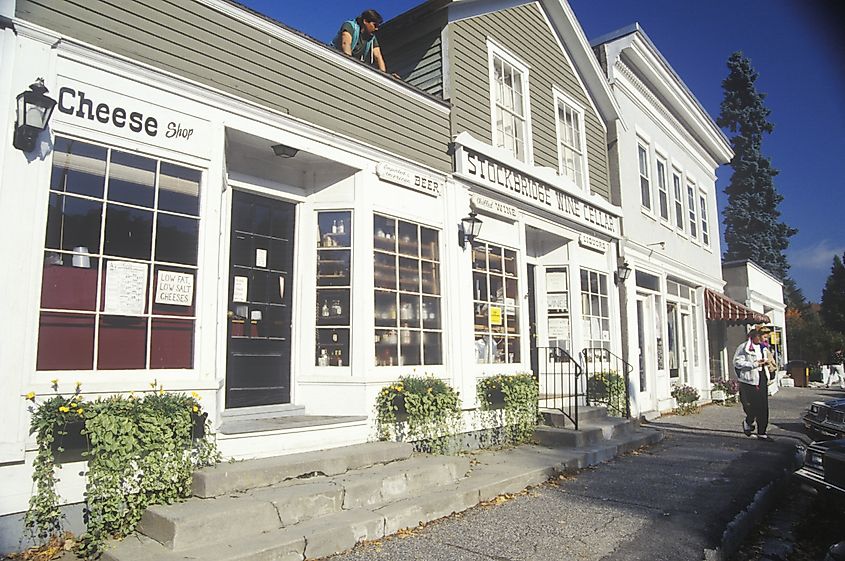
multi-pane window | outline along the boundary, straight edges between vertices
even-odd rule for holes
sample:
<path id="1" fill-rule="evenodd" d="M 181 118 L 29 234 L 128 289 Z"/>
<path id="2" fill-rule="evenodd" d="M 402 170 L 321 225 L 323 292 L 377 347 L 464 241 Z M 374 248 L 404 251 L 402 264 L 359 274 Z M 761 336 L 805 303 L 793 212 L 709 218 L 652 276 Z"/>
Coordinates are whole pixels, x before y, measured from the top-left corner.
<path id="1" fill-rule="evenodd" d="M 346 366 L 350 365 L 351 285 L 351 251 L 352 217 L 349 211 L 321 212 L 317 214 L 318 245 L 317 249 L 316 354 L 316 366 Z"/>
<path id="2" fill-rule="evenodd" d="M 709 237 L 709 227 L 707 210 L 706 199 L 704 195 L 700 193 L 699 198 L 700 207 L 701 233 L 701 239 L 704 244 L 708 246 L 710 242 Z"/>
<path id="3" fill-rule="evenodd" d="M 195 296 L 198 265 L 200 170 L 69 138 L 57 137 L 54 148 L 43 269 L 37 360 L 37 370 L 104 370 L 158 368 L 186 369 L 194 366 Z"/>
<path id="4" fill-rule="evenodd" d="M 658 159 L 656 163 L 657 171 L 657 175 L 659 203 L 659 210 L 661 219 L 668 221 L 669 217 L 668 188 L 666 174 L 666 165 L 664 161 Z"/>
<path id="5" fill-rule="evenodd" d="M 558 140 L 560 163 L 560 173 L 574 182 L 578 188 L 584 188 L 584 162 L 582 136 L 582 114 L 573 107 L 557 98 Z"/>
<path id="6" fill-rule="evenodd" d="M 674 200 L 675 214 L 676 228 L 681 231 L 684 231 L 684 222 L 683 201 L 681 176 L 677 173 L 673 173 L 673 186 Z"/>
<path id="7" fill-rule="evenodd" d="M 690 237 L 697 238 L 697 226 L 696 205 L 695 188 L 691 185 L 687 185 L 687 194 L 689 226 Z"/>
<path id="8" fill-rule="evenodd" d="M 373 236 L 374 247 L 375 361 L 377 366 L 442 364 L 442 327 L 439 250 L 439 231 L 413 223 L 375 214 Z"/>
<path id="9" fill-rule="evenodd" d="M 526 77 L 522 71 L 495 53 L 492 58 L 493 70 L 492 74 L 494 99 L 494 145 L 511 151 L 518 160 L 526 161 L 526 153 L 527 123 L 526 98 L 527 92 Z"/>
<path id="10" fill-rule="evenodd" d="M 581 296 L 583 331 L 588 348 L 599 348 L 610 349 L 610 317 L 607 274 L 581 268 Z"/>
<path id="11" fill-rule="evenodd" d="M 651 194 L 650 187 L 649 164 L 648 150 L 642 144 L 638 144 L 638 156 L 641 196 L 641 203 L 644 208 L 651 210 Z"/>
<path id="12" fill-rule="evenodd" d="M 481 363 L 517 363 L 521 361 L 520 348 L 520 301 L 518 287 L 517 253 L 513 250 L 485 243 L 476 243 L 473 248 L 473 297 L 475 348 L 476 362 Z"/>

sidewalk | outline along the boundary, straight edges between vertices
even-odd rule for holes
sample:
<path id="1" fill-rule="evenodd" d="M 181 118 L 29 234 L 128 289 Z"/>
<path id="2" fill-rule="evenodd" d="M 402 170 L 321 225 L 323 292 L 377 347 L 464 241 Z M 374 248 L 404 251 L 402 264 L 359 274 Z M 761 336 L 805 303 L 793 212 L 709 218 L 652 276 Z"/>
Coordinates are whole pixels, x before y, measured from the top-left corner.
<path id="1" fill-rule="evenodd" d="M 348 553 L 330 558 L 335 561 L 382 560 L 480 561 L 485 560 L 678 560 L 720 558 L 715 550 L 744 538 L 744 532 L 766 506 L 764 488 L 788 474 L 794 468 L 796 444 L 808 441 L 802 433 L 801 415 L 811 401 L 841 395 L 839 391 L 810 388 L 789 388 L 781 391 L 770 399 L 771 416 L 769 433 L 776 441 L 764 442 L 744 436 L 740 429 L 741 407 L 708 406 L 694 416 L 665 416 L 649 424 L 666 432 L 662 443 L 559 481 L 541 485 L 506 502 L 476 508 L 428 525 L 411 533 L 362 545 Z M 751 514 L 743 513 L 752 504 Z"/>

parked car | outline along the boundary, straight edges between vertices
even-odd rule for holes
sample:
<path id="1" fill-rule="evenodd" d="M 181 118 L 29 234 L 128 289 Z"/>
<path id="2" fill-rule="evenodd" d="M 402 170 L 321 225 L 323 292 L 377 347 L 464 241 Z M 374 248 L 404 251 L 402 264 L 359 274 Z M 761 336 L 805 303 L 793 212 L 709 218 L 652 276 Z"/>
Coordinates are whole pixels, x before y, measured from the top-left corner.
<path id="1" fill-rule="evenodd" d="M 808 446 L 804 454 L 803 466 L 794 473 L 802 482 L 819 491 L 836 497 L 840 500 L 845 499 L 845 439 L 814 442 Z"/>
<path id="2" fill-rule="evenodd" d="M 814 440 L 835 439 L 841 439 L 845 438 L 845 398 L 841 398 L 827 401 L 817 401 L 811 404 L 803 419 L 804 425 L 807 432 Z"/>

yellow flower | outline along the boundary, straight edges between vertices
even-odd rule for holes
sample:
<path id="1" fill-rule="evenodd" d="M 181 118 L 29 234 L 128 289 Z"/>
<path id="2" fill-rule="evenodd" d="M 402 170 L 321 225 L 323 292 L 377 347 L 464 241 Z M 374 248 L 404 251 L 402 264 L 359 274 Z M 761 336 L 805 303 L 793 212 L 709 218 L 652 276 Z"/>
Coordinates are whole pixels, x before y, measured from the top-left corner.
<path id="1" fill-rule="evenodd" d="M 191 394 L 193 398 L 199 401 L 200 399 L 201 401 L 201 397 L 197 392 L 193 391 L 192 390 Z"/>
<path id="2" fill-rule="evenodd" d="M 70 410 L 70 408 L 66 406 L 60 406 L 58 409 L 60 412 L 65 413 L 69 412 Z"/>
<path id="3" fill-rule="evenodd" d="M 432 393 L 432 388 L 428 387 L 430 388 L 427 388 L 427 392 L 430 393 Z"/>
<path id="4" fill-rule="evenodd" d="M 81 389 L 81 385 L 82 385 L 80 381 L 76 381 L 75 386 L 75 388 L 77 392 Z"/>
<path id="5" fill-rule="evenodd" d="M 196 413 L 199 411 L 199 407 L 197 405 L 193 405 L 192 410 L 195 414 Z"/>
<path id="6" fill-rule="evenodd" d="M 158 395 L 164 395 L 165 393 L 166 392 L 162 389 L 164 388 L 159 388 L 158 392 Z"/>
<path id="7" fill-rule="evenodd" d="M 35 399 L 36 393 L 33 391 L 31 391 L 26 394 L 26 399 L 28 400 L 35 401 Z"/>
<path id="8" fill-rule="evenodd" d="M 81 417 L 83 414 L 84 410 L 81 408 L 77 410 L 77 412 Z"/>
<path id="9" fill-rule="evenodd" d="M 70 405 L 71 408 L 76 408 L 77 406 L 78 405 L 74 402 L 73 401 Z"/>

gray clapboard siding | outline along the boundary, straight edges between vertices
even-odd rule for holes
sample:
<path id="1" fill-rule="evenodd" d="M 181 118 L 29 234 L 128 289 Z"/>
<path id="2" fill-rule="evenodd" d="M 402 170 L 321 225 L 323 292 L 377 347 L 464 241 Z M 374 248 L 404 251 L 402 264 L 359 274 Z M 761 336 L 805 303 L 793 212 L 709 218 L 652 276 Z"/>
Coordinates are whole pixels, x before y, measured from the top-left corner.
<path id="1" fill-rule="evenodd" d="M 490 118 L 489 85 L 486 39 L 490 37 L 522 59 L 529 67 L 529 90 L 531 109 L 532 138 L 535 164 L 558 169 L 557 140 L 554 103 L 551 87 L 556 86 L 579 103 L 585 112 L 585 133 L 587 145 L 587 160 L 591 191 L 609 199 L 608 163 L 604 129 L 574 71 L 567 61 L 541 13 L 539 4 L 533 3 L 451 23 L 450 63 L 452 67 L 452 82 L 454 90 L 452 124 L 454 134 L 467 131 L 477 138 L 489 142 L 492 137 Z"/>
<path id="2" fill-rule="evenodd" d="M 428 14 L 421 20 L 414 18 L 412 14 L 384 25 L 380 31 L 379 42 L 389 70 L 396 73 L 409 83 L 433 95 L 443 96 L 442 47 L 441 31 L 447 22 L 445 12 Z"/>
<path id="3" fill-rule="evenodd" d="M 340 63 L 300 49 L 250 25 L 227 16 L 198 1 L 138 0 L 131 2 L 100 0 L 18 0 L 16 16 L 60 33 L 250 100 L 269 108 L 285 112 L 321 127 L 352 137 L 445 171 L 452 165 L 446 149 L 449 139 L 449 115 L 412 95 L 406 95 L 373 79 L 351 72 Z"/>

